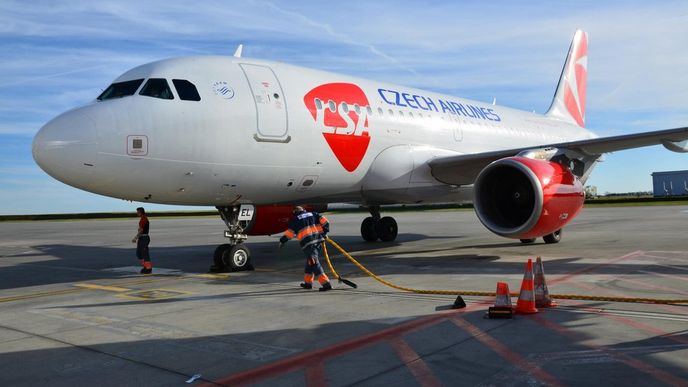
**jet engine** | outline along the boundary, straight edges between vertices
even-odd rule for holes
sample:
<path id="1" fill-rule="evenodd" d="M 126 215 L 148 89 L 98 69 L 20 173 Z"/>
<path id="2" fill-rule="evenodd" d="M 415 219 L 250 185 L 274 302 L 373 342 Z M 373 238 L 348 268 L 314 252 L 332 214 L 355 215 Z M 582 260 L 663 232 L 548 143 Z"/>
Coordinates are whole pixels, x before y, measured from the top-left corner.
<path id="1" fill-rule="evenodd" d="M 526 240 L 540 237 L 557 232 L 579 214 L 584 202 L 584 188 L 579 180 L 567 166 L 551 161 L 516 156 L 497 160 L 483 169 L 474 183 L 474 206 L 478 217 L 485 227 L 497 234 L 505 237 Z"/>

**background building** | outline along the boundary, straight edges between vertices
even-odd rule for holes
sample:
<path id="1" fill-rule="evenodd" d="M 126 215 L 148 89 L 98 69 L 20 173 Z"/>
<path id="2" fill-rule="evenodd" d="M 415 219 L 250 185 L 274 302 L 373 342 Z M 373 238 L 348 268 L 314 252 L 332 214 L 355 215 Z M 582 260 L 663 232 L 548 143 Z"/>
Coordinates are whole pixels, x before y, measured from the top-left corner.
<path id="1" fill-rule="evenodd" d="M 655 172 L 651 174 L 653 179 L 653 194 L 655 197 L 670 196 L 683 196 L 688 195 L 688 170 L 681 170 L 679 171 L 673 171 Z"/>

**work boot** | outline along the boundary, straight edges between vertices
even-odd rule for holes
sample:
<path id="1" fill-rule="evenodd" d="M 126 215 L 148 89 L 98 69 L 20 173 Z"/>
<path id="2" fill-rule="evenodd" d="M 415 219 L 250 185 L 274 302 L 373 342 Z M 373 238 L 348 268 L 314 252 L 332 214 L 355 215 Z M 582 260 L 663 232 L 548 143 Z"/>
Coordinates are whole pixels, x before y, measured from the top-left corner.
<path id="1" fill-rule="evenodd" d="M 322 285 L 322 287 L 318 290 L 321 291 L 328 291 L 333 289 L 330 283 L 331 282 L 326 282 L 326 283 Z"/>
<path id="2" fill-rule="evenodd" d="M 305 289 L 312 289 L 313 287 L 314 286 L 310 283 L 300 283 L 300 287 L 304 288 Z"/>
<path id="3" fill-rule="evenodd" d="M 152 269 L 142 268 L 140 272 L 142 274 L 150 274 L 152 273 Z"/>

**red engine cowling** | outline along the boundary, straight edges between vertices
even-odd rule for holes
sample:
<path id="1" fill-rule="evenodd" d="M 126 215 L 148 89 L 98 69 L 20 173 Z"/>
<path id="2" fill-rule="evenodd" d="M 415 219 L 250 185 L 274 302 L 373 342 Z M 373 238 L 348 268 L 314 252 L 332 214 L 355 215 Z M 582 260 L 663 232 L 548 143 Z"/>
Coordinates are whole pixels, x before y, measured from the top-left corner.
<path id="1" fill-rule="evenodd" d="M 477 178 L 474 185 L 474 206 L 478 217 L 485 227 L 496 234 L 506 237 L 520 239 L 530 239 L 550 234 L 560 229 L 578 215 L 584 203 L 584 189 L 578 178 L 572 174 L 569 168 L 556 162 L 518 157 L 510 157 L 495 161 L 486 167 Z"/>
<path id="2" fill-rule="evenodd" d="M 255 236 L 262 235 L 270 235 L 282 233 L 287 229 L 289 220 L 292 216 L 292 211 L 295 205 L 265 205 L 265 206 L 255 206 L 254 214 L 252 219 L 245 228 L 245 232 L 249 235 Z M 303 207 L 308 211 L 314 211 L 323 212 L 327 210 L 327 205 L 318 206 L 312 205 L 304 205 Z"/>

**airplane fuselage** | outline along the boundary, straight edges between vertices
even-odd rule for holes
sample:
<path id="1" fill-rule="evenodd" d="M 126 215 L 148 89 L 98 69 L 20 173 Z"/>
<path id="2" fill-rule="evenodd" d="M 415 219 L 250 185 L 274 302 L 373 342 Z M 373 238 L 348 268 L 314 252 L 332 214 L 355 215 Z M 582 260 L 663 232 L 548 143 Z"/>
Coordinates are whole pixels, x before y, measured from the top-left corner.
<path id="1" fill-rule="evenodd" d="M 581 127 L 541 115 L 411 88 L 272 62 L 230 57 L 188 57 L 159 61 L 131 69 L 114 82 L 141 80 L 132 95 L 95 101 L 56 117 L 39 132 L 34 143 L 34 154 L 41 167 L 54 177 L 75 187 L 103 195 L 129 200 L 171 204 L 215 206 L 249 203 L 257 205 L 279 203 L 354 202 L 370 204 L 465 201 L 473 199 L 470 187 L 442 184 L 432 177 L 428 163 L 432 158 L 595 138 L 594 134 Z M 166 79 L 171 93 L 164 98 L 140 94 L 150 79 Z M 175 81 L 186 80 L 196 87 L 200 100 L 179 99 L 181 91 Z M 41 158 L 50 159 L 54 163 L 41 163 Z"/>

